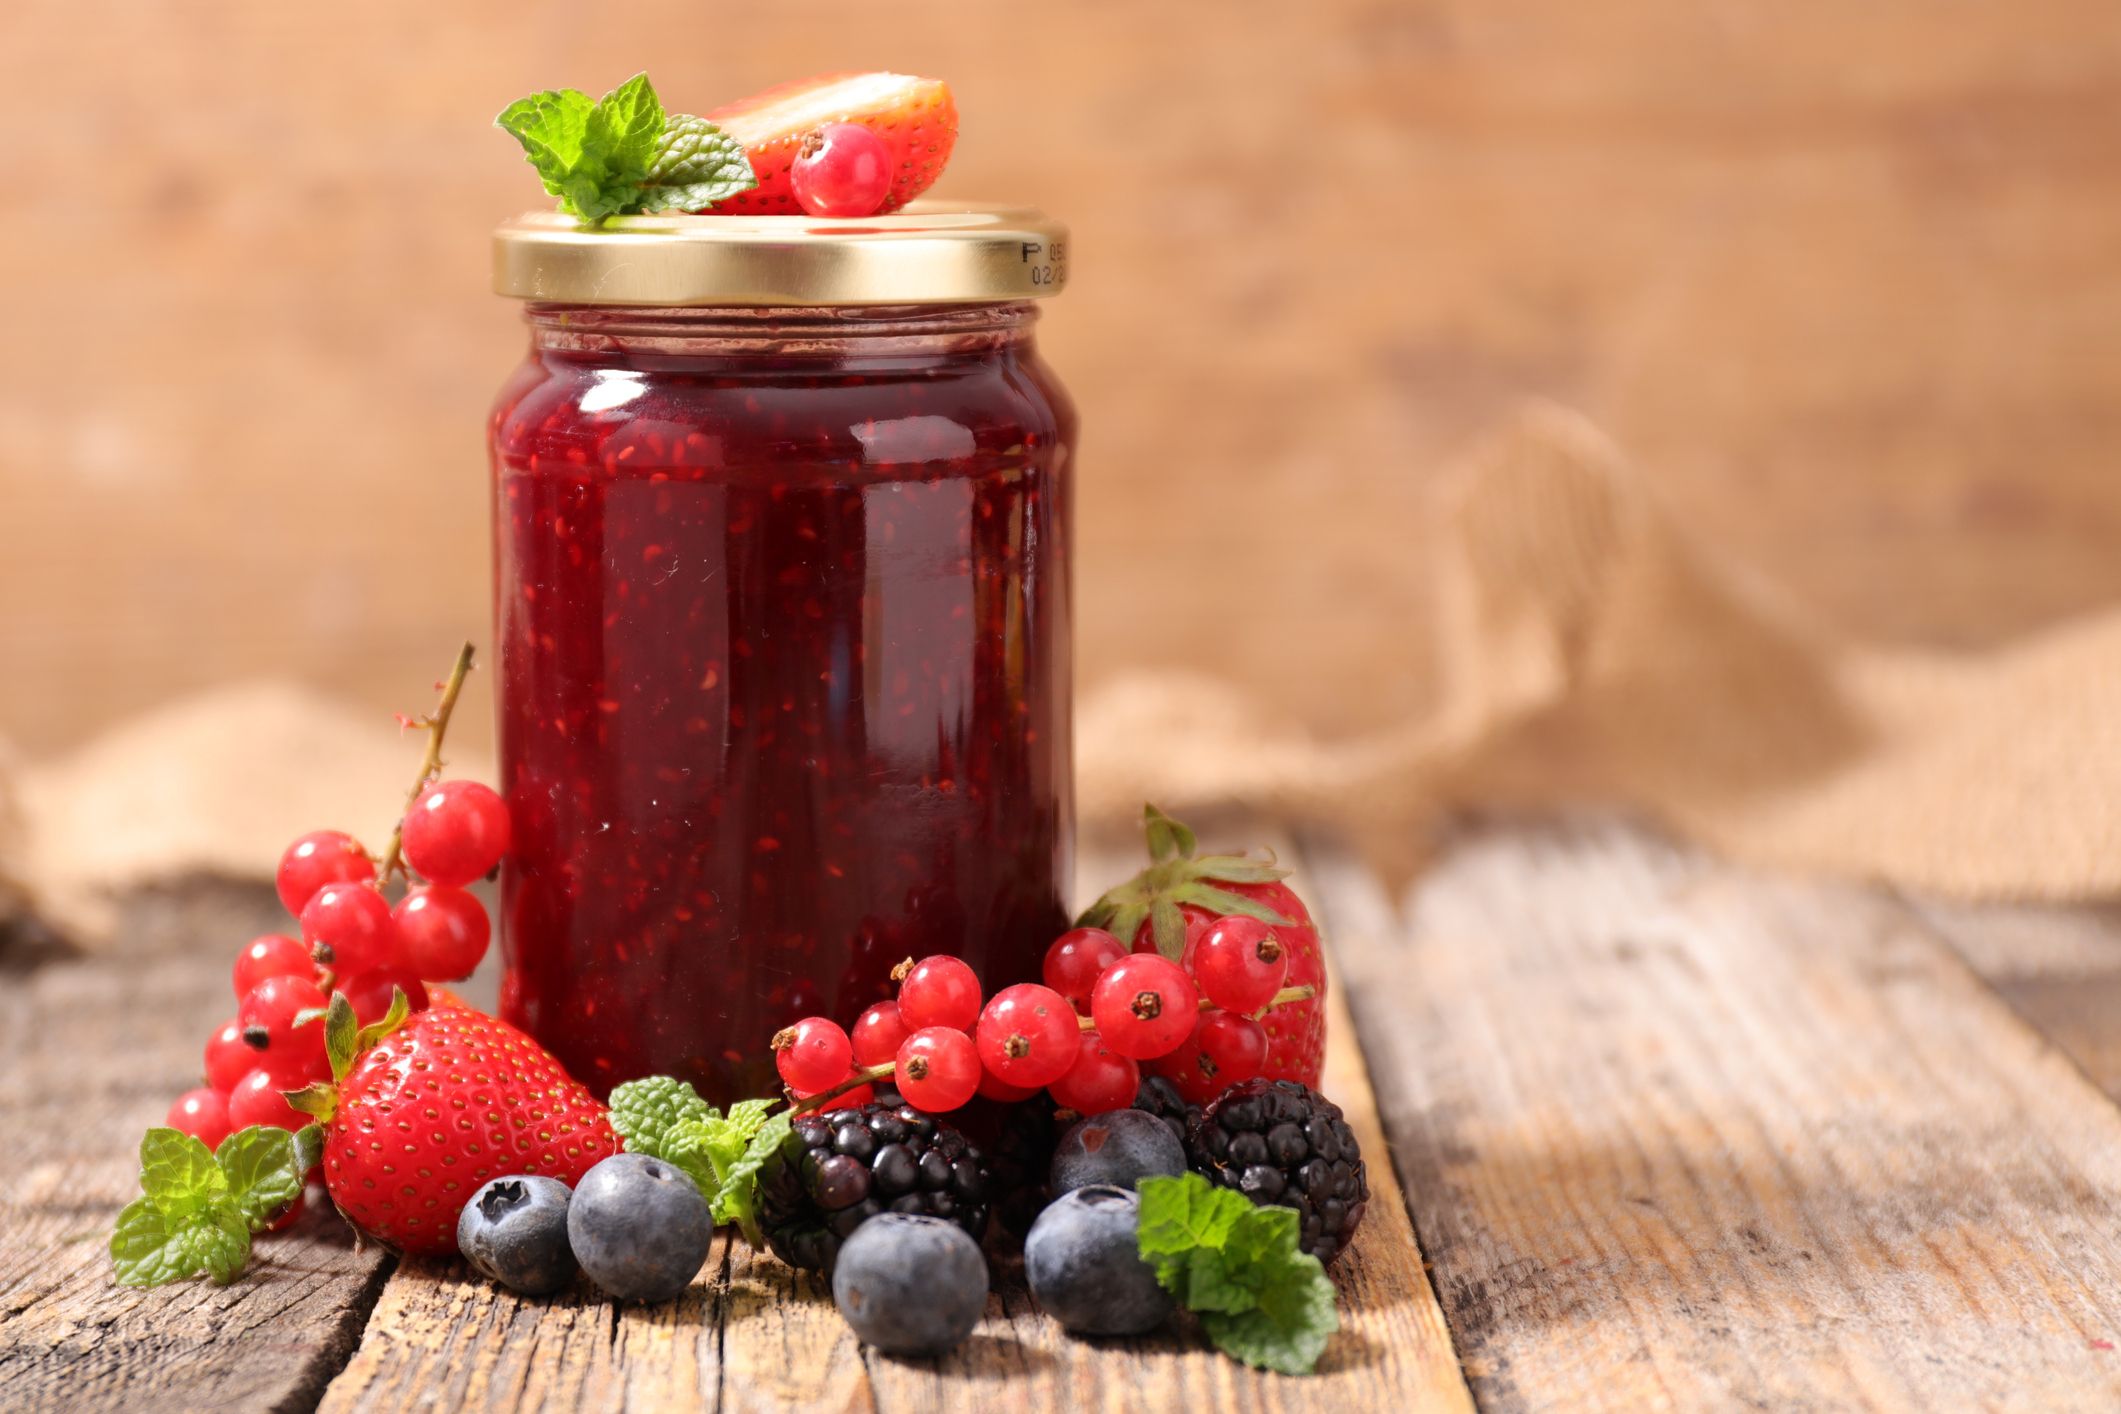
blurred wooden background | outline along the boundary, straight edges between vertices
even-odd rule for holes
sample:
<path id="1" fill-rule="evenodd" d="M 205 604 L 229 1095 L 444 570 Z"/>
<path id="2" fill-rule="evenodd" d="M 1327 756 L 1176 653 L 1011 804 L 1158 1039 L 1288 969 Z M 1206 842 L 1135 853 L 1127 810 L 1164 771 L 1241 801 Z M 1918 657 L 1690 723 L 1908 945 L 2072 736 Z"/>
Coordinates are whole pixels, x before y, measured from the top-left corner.
<path id="1" fill-rule="evenodd" d="M 645 64 L 674 108 L 701 108 L 801 72 L 884 66 L 945 75 L 958 91 L 965 132 L 939 195 L 1033 200 L 1075 226 L 1074 287 L 1048 314 L 1047 347 L 1084 407 L 1080 655 L 1090 684 L 1144 662 L 1211 668 L 1326 731 L 1382 722 L 1423 702 L 1421 492 L 1443 460 L 1521 394 L 1579 406 L 1636 453 L 1683 521 L 1860 632 L 1960 645 L 1994 641 L 2121 594 L 2121 12 L 2107 0 L 1885 0 L 1860 7 L 1820 0 L 1320 0 L 1290 4 L 583 3 L 12 0 L 0 8 L 0 128 L 10 133 L 0 205 L 0 733 L 33 750 L 60 747 L 173 692 L 280 669 L 383 706 L 420 706 L 453 641 L 487 619 L 483 409 L 521 346 L 513 309 L 485 292 L 488 229 L 541 196 L 491 115 L 523 90 L 564 83 L 598 91 Z"/>

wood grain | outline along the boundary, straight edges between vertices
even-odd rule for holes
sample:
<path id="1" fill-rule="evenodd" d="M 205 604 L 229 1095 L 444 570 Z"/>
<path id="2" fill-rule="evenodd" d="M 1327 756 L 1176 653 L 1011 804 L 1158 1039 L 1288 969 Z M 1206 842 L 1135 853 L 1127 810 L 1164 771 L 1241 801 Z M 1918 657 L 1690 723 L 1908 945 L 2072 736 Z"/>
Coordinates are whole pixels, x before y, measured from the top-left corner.
<path id="1" fill-rule="evenodd" d="M 2121 909 L 2024 905 L 1977 906 L 1910 899 L 1909 906 L 1945 939 L 2024 1019 L 2058 1046 L 2109 1096 L 2121 1101 Z"/>
<path id="2" fill-rule="evenodd" d="M 1346 859 L 1312 855 L 1418 1229 L 1474 1393 L 1484 1408 L 1947 1407 L 2112 1408 L 2121 1397 L 2121 1115 L 1897 900 L 1864 891 L 1749 878 L 1616 825 L 1478 831 L 1455 845 L 1410 897 L 1403 920 L 1366 874 Z"/>
<path id="3" fill-rule="evenodd" d="M 1374 1101 L 1348 1014 L 1336 1000 L 1325 1088 L 1342 1105 L 1377 1168 L 1370 1212 L 1351 1252 L 1335 1268 L 1344 1321 L 1314 1377 L 1301 1381 L 1251 1371 L 1214 1351 L 1185 1323 L 1138 1340 L 1076 1341 L 1036 1310 L 1014 1258 L 999 1259 L 986 1315 L 967 1344 L 938 1361 L 902 1361 L 863 1349 L 837 1315 L 824 1282 L 723 1238 L 685 1299 L 670 1308 L 611 1308 L 582 1293 L 547 1303 L 517 1300 L 449 1264 L 408 1264 L 391 1279 L 353 1359 L 324 1398 L 328 1414 L 395 1409 L 416 1401 L 463 1409 L 638 1410 L 700 1408 L 741 1411 L 791 1408 L 988 1412 L 1007 1405 L 1029 1410 L 1471 1410 L 1471 1402 L 1392 1178 Z M 1114 880 L 1135 868 L 1130 851 L 1097 849 L 1081 865 L 1084 880 Z"/>
<path id="4" fill-rule="evenodd" d="M 273 924 L 271 891 L 208 889 L 143 896 L 130 907 L 123 951 L 91 960 L 53 960 L 0 978 L 0 1281 L 0 1409 L 248 1411 L 310 1406 L 350 1353 L 392 1261 L 374 1245 L 356 1251 L 349 1231 L 333 1217 L 315 1212 L 291 1234 L 260 1239 L 252 1269 L 222 1289 L 201 1281 L 145 1292 L 115 1287 L 106 1246 L 115 1214 L 138 1193 L 138 1137 L 198 1073 L 200 1046 L 216 1020 L 233 1011 L 225 963 L 243 941 Z"/>

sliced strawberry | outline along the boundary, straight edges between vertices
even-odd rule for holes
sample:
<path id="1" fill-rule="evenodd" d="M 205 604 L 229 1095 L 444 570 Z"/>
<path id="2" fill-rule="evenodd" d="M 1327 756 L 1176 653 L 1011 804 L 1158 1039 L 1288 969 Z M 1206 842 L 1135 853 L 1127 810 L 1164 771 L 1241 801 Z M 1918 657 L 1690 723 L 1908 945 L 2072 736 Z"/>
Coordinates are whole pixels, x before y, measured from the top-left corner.
<path id="1" fill-rule="evenodd" d="M 1281 881 L 1288 874 L 1271 863 L 1237 855 L 1199 855 L 1193 831 L 1151 806 L 1144 808 L 1152 864 L 1133 879 L 1109 891 L 1078 920 L 1081 925 L 1106 928 L 1138 951 L 1156 951 L 1191 970 L 1192 945 L 1214 919 L 1238 913 L 1269 923 L 1290 961 L 1284 985 L 1310 984 L 1317 990 L 1313 998 L 1274 1008 L 1261 1019 L 1270 1041 L 1263 1077 L 1294 1080 L 1316 1089 L 1324 1060 L 1326 974 L 1318 931 L 1302 900 Z"/>
<path id="2" fill-rule="evenodd" d="M 827 75 L 783 84 L 701 115 L 743 144 L 760 184 L 712 207 L 718 214 L 801 214 L 790 185 L 790 169 L 805 136 L 828 123 L 853 123 L 874 131 L 890 148 L 896 175 L 882 210 L 893 211 L 927 189 L 940 174 L 954 146 L 959 118 L 948 86 L 939 80 L 882 72 Z"/>

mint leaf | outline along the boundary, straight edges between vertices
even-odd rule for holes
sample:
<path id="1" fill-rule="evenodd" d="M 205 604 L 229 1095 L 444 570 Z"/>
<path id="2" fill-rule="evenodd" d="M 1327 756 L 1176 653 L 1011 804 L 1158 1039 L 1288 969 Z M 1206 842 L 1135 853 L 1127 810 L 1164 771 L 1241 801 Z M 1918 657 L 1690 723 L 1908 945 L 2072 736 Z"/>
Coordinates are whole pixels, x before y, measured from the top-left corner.
<path id="1" fill-rule="evenodd" d="M 1200 1317 L 1203 1331 L 1226 1353 L 1251 1365 L 1291 1375 L 1311 1374 L 1338 1324 L 1332 1285 L 1320 1269 L 1316 1281 L 1275 1288 L 1259 1308 L 1239 1313 L 1204 1312 Z"/>
<path id="2" fill-rule="evenodd" d="M 211 1151 L 198 1139 L 173 1128 L 152 1128 L 144 1135 L 140 1149 L 141 1181 L 144 1195 L 163 1213 L 179 1219 L 208 1210 L 227 1196 L 227 1182 Z"/>
<path id="3" fill-rule="evenodd" d="M 610 1121 L 629 1151 L 670 1159 L 664 1148 L 673 1130 L 681 1124 L 703 1120 L 717 1114 L 690 1084 L 667 1076 L 656 1076 L 621 1084 L 610 1095 Z"/>
<path id="4" fill-rule="evenodd" d="M 589 117 L 595 106 L 587 95 L 571 88 L 534 93 L 509 105 L 496 119 L 497 125 L 518 139 L 549 194 L 563 197 L 567 180 L 580 166 Z"/>
<path id="5" fill-rule="evenodd" d="M 1300 1251 L 1301 1220 L 1297 1210 L 1276 1206 L 1252 1206 L 1233 1223 L 1223 1241 L 1223 1248 L 1234 1270 L 1242 1272 L 1254 1267 L 1276 1262 L 1283 1254 Z"/>
<path id="6" fill-rule="evenodd" d="M 301 1162 L 295 1135 L 279 1127 L 252 1126 L 227 1137 L 213 1156 L 224 1176 L 233 1210 L 247 1223 L 247 1230 L 255 1230 L 269 1223 L 303 1192 L 308 1168 Z"/>
<path id="7" fill-rule="evenodd" d="M 1188 1283 L 1187 1264 L 1196 1249 L 1219 1249 L 1230 1229 L 1253 1205 L 1240 1194 L 1213 1185 L 1196 1173 L 1177 1176 L 1144 1178 L 1137 1186 L 1141 1201 L 1138 1238 L 1141 1256 L 1155 1268 L 1164 1287 L 1183 1300 Z"/>
<path id="8" fill-rule="evenodd" d="M 135 1200 L 120 1213 L 110 1244 L 117 1282 L 126 1286 L 152 1287 L 187 1278 L 201 1270 L 203 1265 L 192 1239 L 192 1217 L 171 1218 L 146 1197 Z"/>
<path id="9" fill-rule="evenodd" d="M 242 1271 L 250 1256 L 252 1227 L 240 1212 L 217 1210 L 209 1215 L 203 1214 L 195 1220 L 191 1239 L 198 1259 L 216 1285 L 227 1285 Z"/>
<path id="10" fill-rule="evenodd" d="M 1223 1351 L 1256 1366 L 1291 1374 L 1310 1373 L 1338 1323 L 1333 1286 L 1316 1258 L 1300 1250 L 1300 1218 L 1294 1209 L 1254 1205 L 1237 1193 L 1216 1187 L 1197 1174 L 1143 1179 L 1138 1240 L 1141 1255 L 1156 1268 L 1160 1282 L 1200 1318 L 1203 1329 Z"/>
<path id="11" fill-rule="evenodd" d="M 599 99 L 586 120 L 583 142 L 585 165 L 590 158 L 602 164 L 601 185 L 613 211 L 627 207 L 626 189 L 639 187 L 654 159 L 665 122 L 665 111 L 645 72 L 634 76 Z"/>
<path id="12" fill-rule="evenodd" d="M 776 1160 L 782 1145 L 791 1132 L 791 1114 L 785 1112 L 764 1118 L 751 1135 L 741 1154 L 721 1174 L 722 1188 L 713 1201 L 713 1215 L 716 1223 L 733 1222 L 738 1224 L 749 1243 L 756 1248 L 764 1245 L 756 1216 L 758 1177 L 768 1163 Z M 743 1105 L 732 1107 L 732 1121 Z"/>
<path id="13" fill-rule="evenodd" d="M 157 1286 L 206 1272 L 219 1285 L 232 1280 L 247 1262 L 252 1231 L 299 1192 L 302 1169 L 295 1169 L 291 1188 L 269 1153 L 277 1145 L 286 1164 L 295 1162 L 294 1138 L 283 1130 L 253 1127 L 225 1140 L 222 1149 L 230 1161 L 228 1168 L 196 1138 L 167 1127 L 148 1130 L 140 1149 L 142 1196 L 121 1211 L 109 1244 L 118 1283 L 131 1286 Z M 261 1207 L 284 1188 L 287 1196 Z"/>
<path id="14" fill-rule="evenodd" d="M 1182 1287 L 1174 1289 L 1166 1285 L 1187 1309 L 1200 1313 L 1216 1312 L 1237 1313 L 1251 1309 L 1255 1303 L 1255 1293 L 1235 1280 L 1223 1253 L 1213 1248 L 1201 1248 L 1184 1259 L 1184 1278 Z"/>
<path id="15" fill-rule="evenodd" d="M 688 1121 L 673 1128 L 663 1141 L 660 1157 L 687 1174 L 694 1182 L 711 1206 L 720 1194 L 720 1181 L 709 1153 L 710 1136 L 706 1121 Z"/>
<path id="16" fill-rule="evenodd" d="M 157 1207 L 151 1198 L 142 1197 L 121 1212 L 110 1246 L 119 1285 L 150 1287 L 185 1279 L 205 1270 L 217 1284 L 226 1285 L 245 1266 L 250 1248 L 250 1229 L 240 1216 L 228 1210 L 208 1209 L 186 1215 L 174 1215 Z"/>
<path id="17" fill-rule="evenodd" d="M 638 74 L 594 102 L 578 90 L 564 89 L 535 93 L 508 106 L 495 123 L 518 140 L 548 193 L 558 198 L 562 209 L 588 222 L 625 213 L 701 209 L 758 184 L 741 145 L 706 120 L 688 115 L 668 115 L 646 74 Z"/>
<path id="18" fill-rule="evenodd" d="M 689 115 L 670 115 L 643 183 L 638 210 L 652 212 L 671 210 L 697 211 L 757 186 L 757 177 L 740 143 L 706 120 Z"/>

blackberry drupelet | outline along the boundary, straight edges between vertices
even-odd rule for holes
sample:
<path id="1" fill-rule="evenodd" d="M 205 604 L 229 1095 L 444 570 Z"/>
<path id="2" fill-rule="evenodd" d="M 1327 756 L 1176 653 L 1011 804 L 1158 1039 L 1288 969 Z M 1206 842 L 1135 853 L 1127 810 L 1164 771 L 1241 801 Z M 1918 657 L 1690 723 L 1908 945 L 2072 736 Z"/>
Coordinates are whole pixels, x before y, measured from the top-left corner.
<path id="1" fill-rule="evenodd" d="M 1301 1247 L 1329 1265 L 1346 1249 L 1367 1208 L 1367 1174 L 1356 1140 L 1337 1106 L 1298 1082 L 1257 1079 L 1234 1086 L 1202 1110 L 1192 1129 L 1189 1159 L 1195 1170 L 1222 1186 L 1241 1192 L 1257 1204 L 1289 1206 L 1301 1215 Z"/>
<path id="2" fill-rule="evenodd" d="M 1167 1078 L 1159 1075 L 1150 1075 L 1143 1078 L 1133 1108 L 1153 1114 L 1165 1121 L 1184 1145 L 1190 1145 L 1192 1126 L 1199 1116 L 1201 1107 L 1187 1103 L 1175 1084 Z"/>
<path id="3" fill-rule="evenodd" d="M 759 1218 L 772 1251 L 791 1266 L 830 1272 L 842 1242 L 870 1217 L 889 1211 L 948 1219 L 978 1242 L 984 1235 L 994 1187 L 983 1154 L 959 1132 L 912 1108 L 872 1103 L 858 1108 L 797 1117 L 776 1163 L 769 1166 L 759 1188 Z"/>
<path id="4" fill-rule="evenodd" d="M 1048 1201 L 1047 1179 L 1054 1148 L 1062 1126 L 1056 1116 L 1056 1107 L 1048 1095 L 1042 1092 L 1025 1101 L 1002 1107 L 993 1142 L 989 1146 L 994 1214 L 1002 1229 L 1018 1240 L 1024 1238 Z"/>

